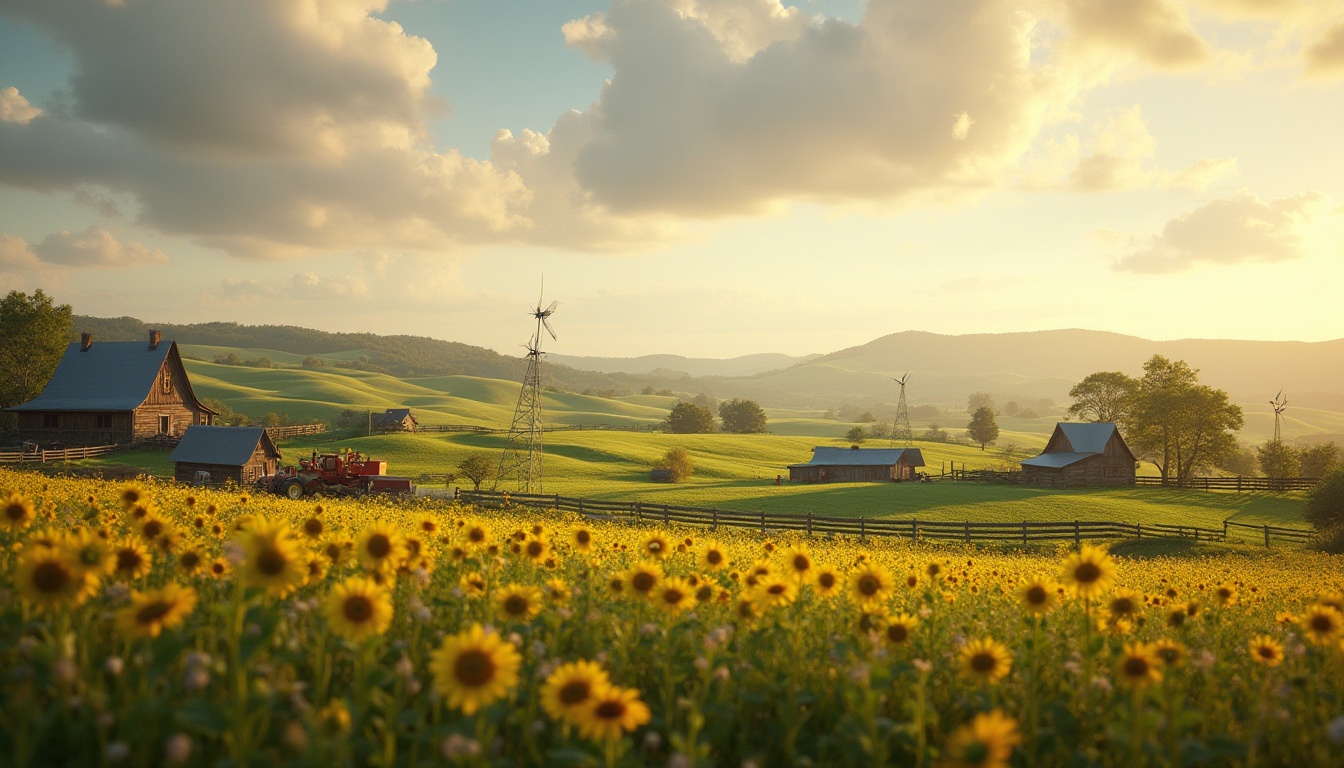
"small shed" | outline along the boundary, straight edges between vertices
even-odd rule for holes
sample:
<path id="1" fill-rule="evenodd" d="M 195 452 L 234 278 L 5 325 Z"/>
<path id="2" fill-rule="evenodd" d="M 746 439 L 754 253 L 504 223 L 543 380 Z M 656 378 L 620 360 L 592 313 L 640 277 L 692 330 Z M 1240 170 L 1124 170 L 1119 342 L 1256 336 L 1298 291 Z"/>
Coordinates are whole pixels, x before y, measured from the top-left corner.
<path id="1" fill-rule="evenodd" d="M 385 411 L 378 423 L 378 429 L 385 432 L 396 431 L 412 432 L 419 423 L 407 408 L 390 408 Z"/>
<path id="2" fill-rule="evenodd" d="M 198 426 L 187 429 L 169 458 L 175 464 L 175 478 L 179 483 L 199 484 L 205 479 L 203 473 L 208 473 L 210 484 L 219 484 L 230 480 L 238 484 L 249 484 L 262 477 L 274 473 L 281 454 L 263 427 Z"/>
<path id="3" fill-rule="evenodd" d="M 1043 452 L 1038 456 L 1022 461 L 1023 484 L 1074 487 L 1131 485 L 1136 483 L 1136 458 L 1123 439 L 1114 423 L 1106 422 L 1084 423 L 1069 423 L 1059 422 Z"/>
<path id="4" fill-rule="evenodd" d="M 877 482 L 911 480 L 916 479 L 916 468 L 926 466 L 920 450 L 913 448 L 887 449 L 842 448 L 821 446 L 814 448 L 811 462 L 788 465 L 791 482 L 817 483 L 840 482 Z"/>

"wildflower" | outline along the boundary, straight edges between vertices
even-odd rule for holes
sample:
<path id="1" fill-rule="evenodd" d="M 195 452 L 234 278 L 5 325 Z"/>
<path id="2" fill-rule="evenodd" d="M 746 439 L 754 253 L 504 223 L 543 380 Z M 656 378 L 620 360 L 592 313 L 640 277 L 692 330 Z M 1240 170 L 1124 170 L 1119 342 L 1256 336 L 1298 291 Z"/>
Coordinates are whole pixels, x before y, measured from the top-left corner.
<path id="1" fill-rule="evenodd" d="M 249 586 L 261 587 L 271 596 L 284 597 L 304 583 L 307 577 L 306 564 L 300 553 L 297 540 L 286 524 L 263 517 L 256 517 L 234 536 L 234 542 L 242 548 L 244 554 L 241 576 Z"/>
<path id="2" fill-rule="evenodd" d="M 113 543 L 114 566 L 113 573 L 117 578 L 127 581 L 134 581 L 148 574 L 152 566 L 152 561 L 148 549 L 140 542 L 132 538 L 126 537 Z"/>
<path id="3" fill-rule="evenodd" d="M 198 600 L 195 590 L 190 587 L 184 587 L 170 582 L 159 589 L 143 591 L 132 591 L 129 605 L 115 612 L 118 630 L 131 637 L 158 637 L 164 628 L 172 628 L 182 623 L 194 609 Z"/>
<path id="4" fill-rule="evenodd" d="M 1014 749 L 1022 744 L 1016 721 L 996 709 L 990 712 L 976 715 L 970 723 L 959 728 L 952 735 L 946 744 L 944 765 L 950 768 L 1007 768 Z"/>
<path id="5" fill-rule="evenodd" d="M 593 539 L 591 531 L 583 526 L 575 529 L 571 532 L 570 541 L 571 546 L 577 551 L 583 553 L 587 553 L 591 551 L 593 546 Z"/>
<path id="6" fill-rule="evenodd" d="M 394 610 L 389 592 L 366 577 L 354 576 L 335 586 L 329 594 L 324 605 L 328 625 L 335 634 L 357 641 L 385 633 L 390 625 Z"/>
<path id="7" fill-rule="evenodd" d="M 1080 551 L 1069 556 L 1063 564 L 1060 579 L 1075 595 L 1087 599 L 1098 596 L 1108 588 L 1115 578 L 1115 569 L 1114 562 L 1105 548 L 1085 544 Z"/>
<path id="8" fill-rule="evenodd" d="M 671 552 L 671 546 L 667 537 L 660 533 L 655 532 L 645 538 L 641 545 L 641 550 L 644 555 L 657 559 L 661 559 L 667 557 Z"/>
<path id="9" fill-rule="evenodd" d="M 1234 605 L 1238 602 L 1238 594 L 1234 586 L 1225 582 L 1218 585 L 1214 590 L 1214 596 L 1219 605 L 1224 607 Z"/>
<path id="10" fill-rule="evenodd" d="M 990 638 L 970 641 L 961 649 L 961 672 L 962 676 L 975 682 L 987 684 L 995 683 L 1009 673 L 1012 663 L 1012 656 L 1005 646 Z"/>
<path id="11" fill-rule="evenodd" d="M 1278 666 L 1284 659 L 1283 645 L 1267 635 L 1259 635 L 1249 640 L 1249 651 L 1253 661 L 1271 667 Z"/>
<path id="12" fill-rule="evenodd" d="M 554 605 L 561 606 L 567 604 L 572 594 L 569 585 L 561 578 L 555 577 L 548 580 L 545 584 L 545 596 L 548 601 Z"/>
<path id="13" fill-rule="evenodd" d="M 655 606 L 666 613 L 674 615 L 688 608 L 693 598 L 694 589 L 686 579 L 678 577 L 667 577 L 662 580 L 652 593 L 651 599 Z"/>
<path id="14" fill-rule="evenodd" d="M 1310 642 L 1317 645 L 1326 645 L 1336 638 L 1344 634 L 1344 615 L 1330 605 L 1318 603 L 1309 607 L 1307 611 L 1299 621 L 1299 625 Z"/>
<path id="15" fill-rule="evenodd" d="M 480 624 L 475 624 L 468 630 L 445 638 L 440 647 L 431 653 L 430 669 L 435 687 L 445 698 L 449 707 L 460 710 L 468 716 L 508 694 L 517 684 L 521 657 L 513 645 L 501 639 L 498 634 L 484 630 Z"/>
<path id="16" fill-rule="evenodd" d="M 79 606 L 91 595 L 97 583 L 92 574 L 73 568 L 64 552 L 34 546 L 20 553 L 14 574 L 15 586 L 22 597 L 43 612 Z"/>
<path id="17" fill-rule="evenodd" d="M 785 566 L 785 572 L 791 576 L 794 580 L 801 583 L 807 581 L 814 570 L 814 565 L 811 554 L 805 546 L 799 545 L 790 548 L 784 552 Z"/>
<path id="18" fill-rule="evenodd" d="M 34 506 L 30 499 L 18 493 L 10 492 L 0 502 L 0 528 L 10 533 L 16 533 L 23 530 L 35 520 L 35 511 Z"/>
<path id="19" fill-rule="evenodd" d="M 758 582 L 756 590 L 760 602 L 771 607 L 783 607 L 791 604 L 796 600 L 798 592 L 797 584 L 783 576 L 772 575 Z"/>
<path id="20" fill-rule="evenodd" d="M 344 700 L 340 699 L 335 699 L 319 711 L 317 717 L 318 724 L 322 731 L 333 736 L 345 734 L 351 728 L 351 716 Z"/>
<path id="21" fill-rule="evenodd" d="M 540 589 L 530 585 L 510 584 L 501 588 L 495 593 L 494 600 L 498 617 L 505 622 L 527 622 L 538 614 L 542 606 L 542 597 Z"/>
<path id="22" fill-rule="evenodd" d="M 145 497 L 145 489 L 138 483 L 131 482 L 122 486 L 119 492 L 119 497 L 124 509 L 129 510 L 133 507 L 141 502 Z"/>
<path id="23" fill-rule="evenodd" d="M 1125 588 L 1118 588 L 1112 594 L 1106 605 L 1107 612 L 1113 621 L 1130 618 L 1138 612 L 1140 604 L 1137 594 Z"/>
<path id="24" fill-rule="evenodd" d="M 614 740 L 624 733 L 649 722 L 651 718 L 650 710 L 639 698 L 639 691 L 632 688 L 623 688 L 611 686 L 596 692 L 590 704 L 578 712 L 578 723 L 581 735 L 592 740 Z"/>
<path id="25" fill-rule="evenodd" d="M 701 567 L 710 571 L 715 571 L 727 566 L 729 564 L 729 560 L 722 546 L 718 542 L 712 541 L 706 541 L 699 560 Z"/>
<path id="26" fill-rule="evenodd" d="M 903 613 L 887 618 L 882 634 L 884 640 L 889 644 L 895 646 L 900 646 L 908 642 L 914 630 L 920 622 L 916 617 Z"/>
<path id="27" fill-rule="evenodd" d="M 663 569 L 658 564 L 645 562 L 638 565 L 626 572 L 625 581 L 630 593 L 636 597 L 648 599 L 654 593 L 654 589 L 664 577 Z"/>
<path id="28" fill-rule="evenodd" d="M 835 569 L 829 566 L 822 566 L 814 569 L 813 581 L 817 594 L 824 599 L 828 599 L 839 593 L 842 588 L 843 584 L 839 575 Z"/>
<path id="29" fill-rule="evenodd" d="M 363 567 L 369 571 L 392 571 L 408 556 L 404 537 L 390 525 L 382 521 L 375 521 L 360 534 L 357 541 L 356 550 Z"/>
<path id="30" fill-rule="evenodd" d="M 1125 646 L 1122 654 L 1117 663 L 1117 679 L 1131 689 L 1143 688 L 1162 679 L 1161 669 L 1162 661 L 1156 654 L 1153 647 L 1144 643 L 1133 643 Z"/>
<path id="31" fill-rule="evenodd" d="M 69 534 L 62 538 L 59 546 L 64 551 L 67 561 L 71 567 L 99 578 L 110 574 L 115 570 L 116 562 L 111 542 L 90 531 L 84 530 Z"/>
<path id="32" fill-rule="evenodd" d="M 542 562 L 550 556 L 551 549 L 543 540 L 532 538 L 526 541 L 522 547 L 522 555 L 534 563 Z"/>
<path id="33" fill-rule="evenodd" d="M 1053 610 L 1058 604 L 1058 585 L 1052 580 L 1043 574 L 1038 574 L 1023 582 L 1017 592 L 1023 610 L 1033 616 L 1041 616 Z"/>
<path id="34" fill-rule="evenodd" d="M 542 708 L 550 717 L 577 725 L 580 721 L 579 713 L 598 694 L 611 685 L 606 672 L 594 662 L 582 660 L 561 665 L 547 677 L 540 691 Z"/>
<path id="35" fill-rule="evenodd" d="M 891 576 L 887 569 L 876 563 L 867 563 L 857 569 L 850 575 L 849 582 L 850 594 L 856 603 L 862 606 L 882 605 L 889 599 L 894 589 L 894 584 Z"/>

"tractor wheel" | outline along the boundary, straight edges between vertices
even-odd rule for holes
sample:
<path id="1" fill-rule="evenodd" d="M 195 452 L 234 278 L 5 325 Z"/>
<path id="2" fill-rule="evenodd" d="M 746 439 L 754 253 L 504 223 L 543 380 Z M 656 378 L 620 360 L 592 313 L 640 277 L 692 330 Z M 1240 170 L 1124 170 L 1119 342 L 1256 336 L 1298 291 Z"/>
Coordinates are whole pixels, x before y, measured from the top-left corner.
<path id="1" fill-rule="evenodd" d="M 291 479 L 284 484 L 281 488 L 281 493 L 288 498 L 292 500 L 296 500 L 300 499 L 304 496 L 305 490 L 302 482 L 297 479 Z"/>

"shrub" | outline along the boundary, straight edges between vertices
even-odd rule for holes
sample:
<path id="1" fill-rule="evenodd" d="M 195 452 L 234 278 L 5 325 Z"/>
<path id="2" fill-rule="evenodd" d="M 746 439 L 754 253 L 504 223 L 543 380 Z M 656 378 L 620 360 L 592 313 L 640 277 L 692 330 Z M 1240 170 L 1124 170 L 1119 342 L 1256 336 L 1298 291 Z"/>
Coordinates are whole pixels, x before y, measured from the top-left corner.
<path id="1" fill-rule="evenodd" d="M 672 482 L 680 482 L 693 474 L 694 466 L 692 457 L 685 449 L 677 447 L 669 449 L 659 461 L 655 468 L 669 470 Z"/>

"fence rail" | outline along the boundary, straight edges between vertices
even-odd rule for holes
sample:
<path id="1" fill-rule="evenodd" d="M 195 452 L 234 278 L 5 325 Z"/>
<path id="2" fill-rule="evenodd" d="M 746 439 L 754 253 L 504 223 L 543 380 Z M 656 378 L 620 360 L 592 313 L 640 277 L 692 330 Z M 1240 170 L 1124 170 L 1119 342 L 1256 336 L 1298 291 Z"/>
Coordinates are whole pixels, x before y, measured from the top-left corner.
<path id="1" fill-rule="evenodd" d="M 1239 492 L 1261 491 L 1276 492 L 1312 490 L 1319 482 L 1319 478 L 1279 478 L 1234 476 L 1236 477 L 1193 477 L 1179 481 L 1174 478 L 1163 479 L 1159 477 L 1136 477 L 1136 484 L 1141 485 L 1203 490 L 1233 490 Z"/>
<path id="2" fill-rule="evenodd" d="M 553 495 L 508 494 L 482 491 L 461 491 L 457 499 L 485 506 L 513 503 L 536 508 L 557 508 L 594 518 L 748 528 L 762 532 L 788 530 L 847 535 L 905 537 L 912 539 L 960 540 L 967 543 L 988 541 L 1009 542 L 1073 541 L 1077 545 L 1085 539 L 1176 538 L 1215 542 L 1227 541 L 1230 527 L 1254 529 L 1262 534 L 1266 546 L 1270 546 L 1271 536 L 1294 543 L 1303 543 L 1312 539 L 1312 532 L 1306 530 L 1225 522 L 1221 529 L 1185 525 L 1128 523 L 1111 521 L 995 522 L 957 522 L 833 517 L 812 514 L 796 515 L 647 503 L 576 498 Z M 446 492 L 430 491 L 430 495 L 450 495 Z"/>
<path id="3" fill-rule="evenodd" d="M 54 461 L 67 461 L 98 457 L 125 448 L 125 445 L 104 445 L 102 446 L 76 447 L 57 449 L 38 449 L 30 451 L 16 451 L 0 452 L 0 464 L 31 463 L 44 463 Z"/>
<path id="4" fill-rule="evenodd" d="M 311 424 L 271 427 L 265 427 L 267 433 L 273 441 L 296 436 L 303 436 L 324 433 L 327 429 L 325 424 L 319 423 L 317 424 Z"/>

